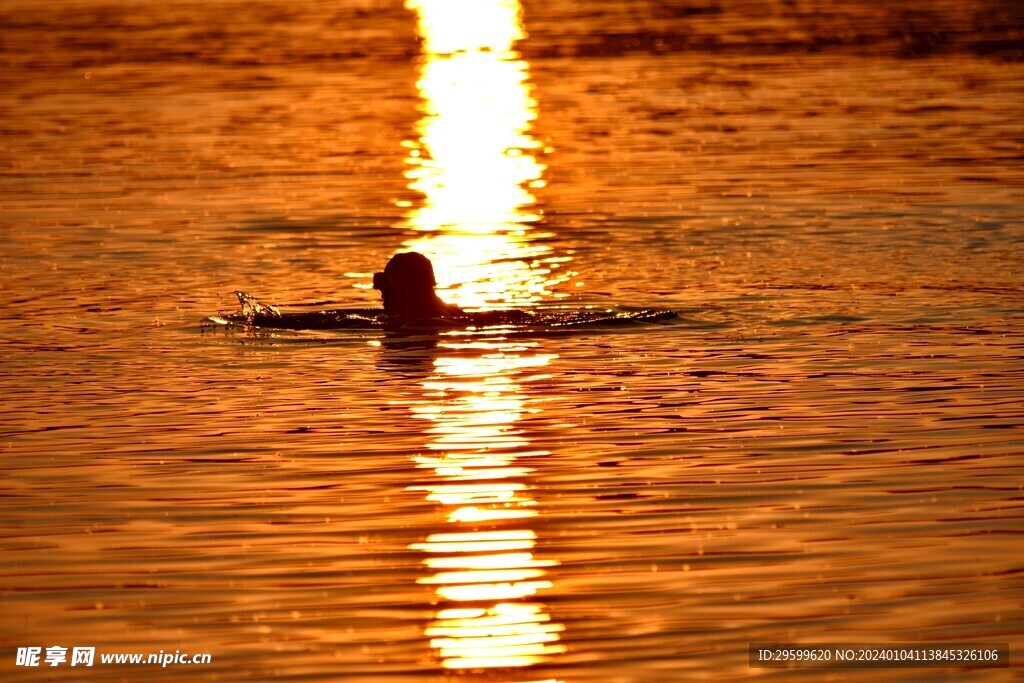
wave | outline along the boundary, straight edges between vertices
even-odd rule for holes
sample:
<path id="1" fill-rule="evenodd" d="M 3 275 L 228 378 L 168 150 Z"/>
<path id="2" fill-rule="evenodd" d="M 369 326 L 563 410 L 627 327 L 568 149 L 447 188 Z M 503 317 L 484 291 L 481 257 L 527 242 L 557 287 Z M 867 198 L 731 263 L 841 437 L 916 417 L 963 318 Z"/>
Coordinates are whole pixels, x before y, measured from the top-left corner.
<path id="1" fill-rule="evenodd" d="M 240 311 L 219 313 L 204 319 L 209 324 L 265 329 L 294 330 L 381 329 L 417 332 L 454 329 L 485 330 L 500 328 L 516 331 L 538 331 L 582 327 L 631 325 L 648 323 L 663 324 L 679 320 L 679 315 L 669 310 L 645 309 L 634 311 L 603 309 L 525 311 L 521 310 L 500 310 L 469 312 L 450 317 L 418 320 L 398 324 L 381 309 L 335 309 L 306 312 L 282 312 L 278 307 L 260 302 L 256 297 L 241 291 L 236 291 L 240 306 Z"/>

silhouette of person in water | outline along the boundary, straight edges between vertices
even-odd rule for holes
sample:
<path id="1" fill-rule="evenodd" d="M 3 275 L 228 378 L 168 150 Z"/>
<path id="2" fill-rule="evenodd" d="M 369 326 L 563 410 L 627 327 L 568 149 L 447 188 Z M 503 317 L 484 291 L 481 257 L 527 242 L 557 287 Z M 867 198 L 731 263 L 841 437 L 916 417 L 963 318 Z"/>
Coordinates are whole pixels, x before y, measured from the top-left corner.
<path id="1" fill-rule="evenodd" d="M 442 301 L 435 292 L 436 281 L 432 264 L 428 258 L 417 252 L 406 252 L 397 254 L 391 258 L 382 272 L 375 273 L 373 277 L 373 288 L 380 291 L 384 309 L 390 323 L 402 324 L 418 320 L 459 317 L 466 315 L 461 308 Z"/>
<path id="2" fill-rule="evenodd" d="M 417 252 L 403 252 L 392 257 L 383 271 L 373 274 L 373 287 L 381 292 L 384 316 L 378 309 L 347 309 L 294 313 L 283 313 L 273 306 L 264 305 L 245 292 L 236 292 L 243 309 L 244 322 L 261 327 L 302 330 L 346 328 L 381 327 L 395 332 L 420 334 L 441 329 L 537 324 L 550 328 L 585 325 L 657 321 L 678 317 L 670 311 L 644 311 L 628 314 L 576 312 L 564 313 L 534 313 L 513 309 L 466 312 L 457 306 L 445 302 L 435 293 L 436 281 L 432 264 L 427 257 Z"/>
<path id="3" fill-rule="evenodd" d="M 373 287 L 381 292 L 385 316 L 384 324 L 386 328 L 411 330 L 471 325 L 521 324 L 532 320 L 533 316 L 525 311 L 513 310 L 500 310 L 469 312 L 441 300 L 435 292 L 436 282 L 432 263 L 427 257 L 417 252 L 405 252 L 394 255 L 383 271 L 374 274 Z"/>

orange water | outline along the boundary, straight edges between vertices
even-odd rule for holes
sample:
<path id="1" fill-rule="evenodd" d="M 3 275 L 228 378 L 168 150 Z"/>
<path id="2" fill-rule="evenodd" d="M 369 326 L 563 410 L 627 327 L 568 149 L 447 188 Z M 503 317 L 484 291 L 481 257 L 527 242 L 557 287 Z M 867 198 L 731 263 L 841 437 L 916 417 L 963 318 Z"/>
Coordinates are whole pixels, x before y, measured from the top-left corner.
<path id="1" fill-rule="evenodd" d="M 142 676 L 196 680 L 637 681 L 798 677 L 799 673 L 747 667 L 748 642 L 997 641 L 1023 648 L 1024 402 L 1024 76 L 1017 2 L 904 4 L 575 2 L 360 2 L 7 1 L 0 8 L 0 349 L 0 552 L 0 664 L 5 680 L 136 680 Z M 408 340 L 368 331 L 249 334 L 199 325 L 207 314 L 235 308 L 234 288 L 285 308 L 374 306 L 370 277 L 395 252 L 414 248 L 434 258 L 444 298 L 468 307 L 673 308 L 680 324 L 521 337 L 509 331 Z M 15 648 L 95 646 L 98 652 L 211 652 L 211 665 L 161 669 L 14 667 Z M 1019 680 L 1019 670 L 833 671 L 832 680 Z"/>

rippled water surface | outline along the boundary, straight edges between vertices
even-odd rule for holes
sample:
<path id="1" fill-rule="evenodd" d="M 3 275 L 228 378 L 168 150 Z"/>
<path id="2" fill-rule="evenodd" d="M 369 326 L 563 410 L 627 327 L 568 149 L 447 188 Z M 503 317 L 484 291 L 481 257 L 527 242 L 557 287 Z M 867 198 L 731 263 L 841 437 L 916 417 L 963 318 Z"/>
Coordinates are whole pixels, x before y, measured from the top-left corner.
<path id="1" fill-rule="evenodd" d="M 140 675 L 194 680 L 641 681 L 822 678 L 823 673 L 748 668 L 747 643 L 990 641 L 1024 649 L 1024 336 L 1024 76 L 1020 3 L 718 2 L 445 0 L 304 2 L 9 0 L 0 5 L 0 410 L 0 587 L 3 678 L 137 680 Z M 374 330 L 276 331 L 201 325 L 206 315 L 237 309 L 236 288 L 289 311 L 377 306 L 370 275 L 399 250 L 431 255 L 444 299 L 474 310 L 513 307 L 541 311 L 674 309 L 675 322 L 528 334 L 505 328 L 405 337 Z M 160 669 L 15 667 L 17 646 L 95 646 L 98 652 L 211 652 L 211 664 Z M 898 671 L 906 679 L 1016 680 L 1021 669 Z M 888 680 L 893 670 L 831 671 L 833 680 Z"/>

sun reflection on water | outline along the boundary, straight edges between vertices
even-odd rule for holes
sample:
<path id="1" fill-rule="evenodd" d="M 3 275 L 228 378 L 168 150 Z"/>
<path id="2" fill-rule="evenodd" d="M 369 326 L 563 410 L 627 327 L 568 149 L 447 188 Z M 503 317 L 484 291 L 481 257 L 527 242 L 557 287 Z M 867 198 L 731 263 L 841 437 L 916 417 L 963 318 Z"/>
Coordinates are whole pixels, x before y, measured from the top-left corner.
<path id="1" fill-rule="evenodd" d="M 417 232 L 402 247 L 426 254 L 434 263 L 440 297 L 467 309 L 524 308 L 555 297 L 552 288 L 569 276 L 561 267 L 569 258 L 554 255 L 536 224 L 542 218 L 532 191 L 543 186 L 542 144 L 529 133 L 538 109 L 530 90 L 528 65 L 512 48 L 524 36 L 519 0 L 407 0 L 406 6 L 416 12 L 424 50 L 418 86 L 422 102 L 416 140 L 406 140 L 409 188 L 423 195 L 422 201 L 405 216 L 405 226 Z M 427 447 L 415 459 L 416 465 L 431 474 L 425 483 L 411 487 L 439 507 L 449 528 L 410 546 L 424 553 L 427 572 L 418 582 L 432 586 L 440 606 L 425 631 L 444 668 L 458 670 L 528 667 L 566 650 L 560 635 L 564 627 L 553 621 L 539 596 L 554 587 L 547 572 L 557 562 L 536 556 L 537 535 L 531 527 L 540 514 L 530 481 L 530 460 L 549 454 L 533 448 L 517 424 L 528 409 L 520 383 L 540 374 L 554 356 L 541 354 L 533 344 L 448 338 L 422 387 L 422 398 L 412 408 L 414 416 L 429 422 Z"/>
<path id="2" fill-rule="evenodd" d="M 424 401 L 412 408 L 414 416 L 430 422 L 428 454 L 416 457 L 417 467 L 432 470 L 434 476 L 429 483 L 412 487 L 443 507 L 447 522 L 459 531 L 434 534 L 410 547 L 428 554 L 423 564 L 432 572 L 418 581 L 433 587 L 442 605 L 425 632 L 445 668 L 462 669 L 529 666 L 566 650 L 558 641 L 564 626 L 552 621 L 543 604 L 534 600 L 538 593 L 553 587 L 546 570 L 557 562 L 535 556 L 536 533 L 525 525 L 540 514 L 530 491 L 528 458 L 547 455 L 546 451 L 532 450 L 516 424 L 527 409 L 516 377 L 546 365 L 553 357 L 507 342 L 494 342 L 490 354 L 436 358 L 434 374 L 424 382 Z"/>
<path id="3" fill-rule="evenodd" d="M 551 236 L 535 228 L 542 215 L 532 191 L 543 186 L 544 165 L 537 158 L 545 148 L 529 131 L 537 115 L 537 104 L 531 93 L 528 63 L 512 50 L 516 41 L 524 37 L 519 2 L 510 0 L 407 0 L 407 6 L 416 12 L 423 45 L 423 60 L 417 85 L 422 101 L 416 140 L 406 140 L 409 188 L 424 195 L 421 203 L 405 216 L 405 226 L 423 234 L 405 241 L 404 248 L 426 254 L 434 262 L 441 298 L 468 309 L 488 309 L 529 306 L 560 295 L 551 290 L 569 276 L 561 267 L 568 257 L 557 258 L 542 240 Z"/>

